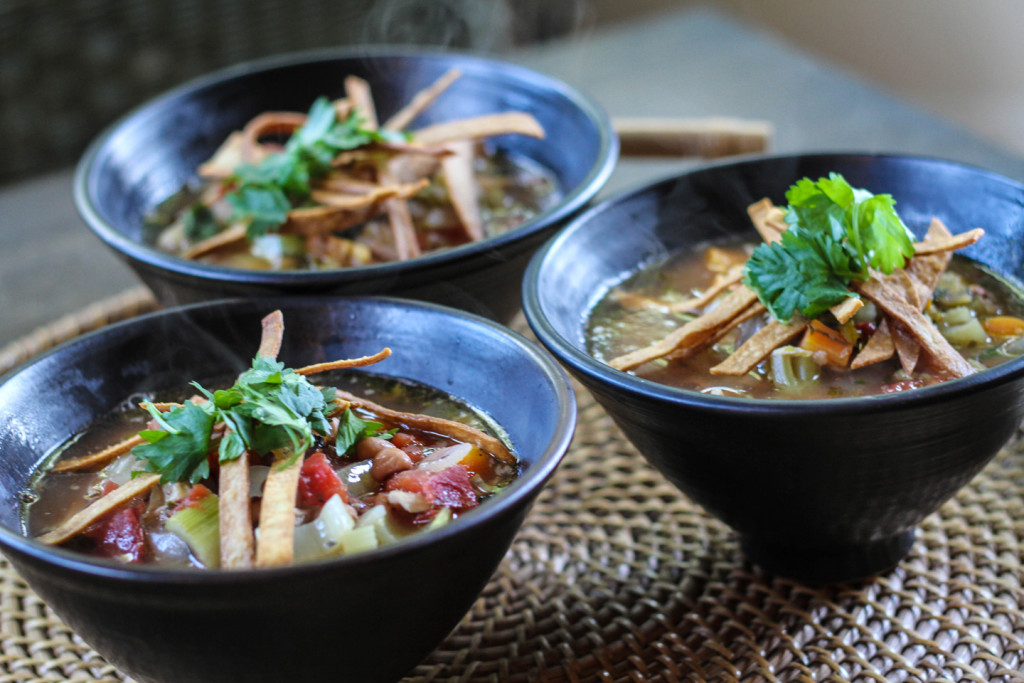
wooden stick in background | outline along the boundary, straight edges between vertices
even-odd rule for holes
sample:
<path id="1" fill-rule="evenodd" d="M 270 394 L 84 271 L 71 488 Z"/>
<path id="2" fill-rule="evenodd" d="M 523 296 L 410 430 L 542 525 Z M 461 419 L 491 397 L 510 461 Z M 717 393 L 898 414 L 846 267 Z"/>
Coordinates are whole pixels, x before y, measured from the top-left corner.
<path id="1" fill-rule="evenodd" d="M 765 121 L 718 117 L 697 118 L 617 117 L 613 121 L 613 126 L 619 137 L 622 156 L 671 156 L 711 158 L 765 151 L 770 146 L 773 130 L 772 125 Z"/>

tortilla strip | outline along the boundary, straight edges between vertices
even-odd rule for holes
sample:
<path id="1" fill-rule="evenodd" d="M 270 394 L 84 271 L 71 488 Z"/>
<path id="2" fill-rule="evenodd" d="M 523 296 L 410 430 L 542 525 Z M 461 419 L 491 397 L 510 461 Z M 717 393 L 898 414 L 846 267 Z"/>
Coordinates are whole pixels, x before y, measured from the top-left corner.
<path id="1" fill-rule="evenodd" d="M 896 352 L 900 360 L 901 366 L 907 375 L 912 375 L 916 368 L 920 358 L 921 348 L 917 342 L 900 322 L 892 319 L 891 329 L 891 333 Z"/>
<path id="2" fill-rule="evenodd" d="M 258 356 L 276 359 L 282 344 L 284 328 L 283 315 L 280 310 L 276 310 L 265 316 L 261 321 L 261 339 L 257 354 Z"/>
<path id="3" fill-rule="evenodd" d="M 905 326 L 907 330 L 929 354 L 938 366 L 954 377 L 963 377 L 974 373 L 975 369 L 955 350 L 921 311 L 908 304 L 906 299 L 887 285 L 877 280 L 870 280 L 854 284 L 858 291 L 872 300 L 887 313 Z"/>
<path id="4" fill-rule="evenodd" d="M 322 189 L 315 189 L 311 191 L 311 198 L 318 203 L 326 207 L 351 211 L 362 209 L 395 197 L 402 198 L 408 198 L 414 196 L 428 185 L 428 181 L 423 180 L 419 182 L 404 184 L 395 183 L 378 185 L 369 191 L 361 194 L 344 194 Z M 297 209 L 289 212 L 290 217 L 302 209 Z"/>
<path id="5" fill-rule="evenodd" d="M 441 161 L 442 172 L 448 191 L 450 201 L 470 241 L 481 241 L 484 237 L 483 225 L 478 202 L 478 190 L 473 167 L 475 153 L 472 141 L 464 140 L 449 143 L 448 148 L 454 153 Z"/>
<path id="6" fill-rule="evenodd" d="M 698 296 L 678 302 L 669 302 L 628 292 L 620 292 L 615 295 L 617 303 L 627 308 L 638 309 L 655 309 L 673 313 L 682 313 L 691 312 L 704 307 L 726 289 L 740 282 L 743 276 L 742 267 L 737 267 L 726 274 L 717 278 L 714 283 Z"/>
<path id="7" fill-rule="evenodd" d="M 314 190 L 321 190 L 340 194 L 359 195 L 368 194 L 380 188 L 378 183 L 351 176 L 339 171 L 332 171 L 311 185 Z"/>
<path id="8" fill-rule="evenodd" d="M 541 139 L 545 137 L 544 129 L 532 115 L 524 112 L 505 112 L 461 119 L 434 124 L 412 132 L 413 139 L 425 145 L 443 144 L 460 140 L 473 140 L 508 134 L 518 134 Z"/>
<path id="9" fill-rule="evenodd" d="M 759 297 L 751 290 L 742 284 L 725 296 L 714 308 L 670 333 L 662 339 L 647 347 L 633 351 L 611 360 L 608 365 L 619 370 L 629 370 L 655 359 L 669 354 L 679 349 L 699 344 L 709 337 L 720 327 L 740 314 Z"/>
<path id="10" fill-rule="evenodd" d="M 711 374 L 718 375 L 744 375 L 752 369 L 775 349 L 787 343 L 804 331 L 807 325 L 805 321 L 801 320 L 788 323 L 783 323 L 773 320 L 755 333 L 726 359 L 710 369 Z"/>
<path id="11" fill-rule="evenodd" d="M 781 240 L 781 235 L 789 227 L 785 220 L 785 212 L 782 208 L 775 206 L 767 197 L 747 206 L 747 212 L 755 228 L 766 243 L 773 243 Z"/>
<path id="12" fill-rule="evenodd" d="M 264 486 L 259 519 L 259 537 L 256 546 L 256 566 L 261 567 L 285 566 L 291 564 L 294 552 L 295 508 L 300 469 L 303 461 L 303 455 L 296 456 L 290 450 L 281 449 L 274 452 L 274 460 Z"/>
<path id="13" fill-rule="evenodd" d="M 198 167 L 197 172 L 200 178 L 219 179 L 226 178 L 234 173 L 236 168 L 243 162 L 242 152 L 244 135 L 241 131 L 233 131 L 225 140 L 210 158 Z"/>
<path id="14" fill-rule="evenodd" d="M 254 543 L 250 499 L 250 479 L 248 454 L 244 454 L 238 458 L 220 463 L 218 492 L 219 496 L 219 530 L 221 563 L 224 568 L 234 569 L 249 568 L 253 566 Z M 276 359 L 282 344 L 284 329 L 283 313 L 276 309 L 261 320 L 261 339 L 257 353 L 259 357 Z"/>
<path id="15" fill-rule="evenodd" d="M 941 238 L 933 237 L 929 234 L 925 240 L 914 244 L 915 256 L 940 252 L 954 251 L 975 244 L 984 234 L 984 229 L 976 228 L 966 232 Z M 932 223 L 939 220 L 935 218 Z"/>
<path id="16" fill-rule="evenodd" d="M 852 295 L 845 299 L 839 304 L 832 306 L 829 310 L 837 320 L 841 324 L 846 322 L 854 316 L 864 305 L 863 301 L 858 297 Z"/>
<path id="17" fill-rule="evenodd" d="M 761 315 L 768 310 L 762 303 L 755 303 L 747 308 L 732 320 L 718 328 L 714 333 L 699 344 L 682 348 L 668 354 L 664 357 L 673 360 L 685 359 L 716 343 L 741 324 L 752 318 Z"/>
<path id="18" fill-rule="evenodd" d="M 275 112 L 271 111 L 259 114 L 248 122 L 242 131 L 241 156 L 242 160 L 251 163 L 263 156 L 260 152 L 261 148 L 259 141 L 261 137 L 272 135 L 291 135 L 307 121 L 307 115 L 302 113 L 281 111 Z"/>
<path id="19" fill-rule="evenodd" d="M 938 251 L 931 253 L 917 254 L 909 260 L 903 270 L 914 284 L 912 290 L 922 309 L 929 301 L 941 275 L 945 270 L 952 256 L 950 251 Z M 892 320 L 892 326 L 884 319 L 866 345 L 851 362 L 851 368 L 856 369 L 887 360 L 897 353 L 897 344 L 893 331 L 898 323 Z M 917 343 L 912 336 L 904 333 L 900 338 L 899 343 L 903 348 L 899 358 L 905 371 L 912 372 L 916 365 L 919 352 L 914 352 L 910 346 Z M 944 240 L 952 235 L 946 226 L 937 218 L 933 218 L 926 236 L 925 242 Z M 907 280 L 901 280 L 901 287 L 905 288 Z"/>
<path id="20" fill-rule="evenodd" d="M 888 318 L 884 318 L 864 346 L 851 361 L 850 369 L 859 369 L 891 358 L 895 352 L 895 343 L 889 328 Z"/>
<path id="21" fill-rule="evenodd" d="M 55 473 L 82 470 L 106 465 L 116 458 L 128 452 L 133 448 L 148 443 L 139 436 L 135 435 L 94 453 L 56 463 L 50 470 Z"/>
<path id="22" fill-rule="evenodd" d="M 462 74 L 461 69 L 453 68 L 446 72 L 430 85 L 414 95 L 405 106 L 391 116 L 381 127 L 386 130 L 403 130 L 424 111 L 432 105 L 440 95 L 444 93 Z"/>
<path id="23" fill-rule="evenodd" d="M 382 361 L 390 356 L 392 352 L 389 348 L 385 348 L 374 354 L 357 358 L 348 359 L 344 359 L 309 365 L 294 370 L 295 374 L 306 375 L 317 374 L 330 371 L 355 367 L 363 367 L 375 364 Z"/>
<path id="24" fill-rule="evenodd" d="M 344 87 L 349 101 L 362 117 L 364 119 L 362 127 L 369 130 L 376 130 L 379 126 L 374 102 L 368 82 L 361 78 L 350 75 L 345 78 Z"/>
<path id="25" fill-rule="evenodd" d="M 432 431 L 449 435 L 458 440 L 474 445 L 508 463 L 513 463 L 517 460 L 501 440 L 463 423 L 427 415 L 395 411 L 340 389 L 336 390 L 339 406 L 336 412 L 343 412 L 346 407 L 352 406 L 364 409 L 378 416 L 412 428 Z"/>
<path id="26" fill-rule="evenodd" d="M 94 501 L 50 531 L 36 538 L 39 542 L 49 545 L 59 545 L 79 535 L 95 522 L 133 498 L 144 493 L 160 482 L 161 475 L 157 473 L 143 473 Z"/>
<path id="27" fill-rule="evenodd" d="M 247 234 L 246 227 L 240 224 L 236 224 L 223 231 L 199 242 L 193 245 L 183 253 L 183 257 L 187 259 L 195 259 L 214 251 L 229 246 L 246 239 Z"/>
<path id="28" fill-rule="evenodd" d="M 402 261 L 421 256 L 421 251 L 414 224 L 406 201 L 400 197 L 387 200 L 384 205 L 390 222 L 397 260 Z M 394 181 L 388 170 L 380 169 L 379 176 L 381 182 L 389 183 Z M 422 183 L 427 184 L 426 179 Z"/>
<path id="29" fill-rule="evenodd" d="M 338 207 L 324 206 L 296 209 L 290 212 L 288 221 L 280 228 L 280 232 L 310 236 L 318 235 L 346 229 L 359 225 L 378 215 L 384 211 L 384 200 L 359 209 L 350 209 Z"/>

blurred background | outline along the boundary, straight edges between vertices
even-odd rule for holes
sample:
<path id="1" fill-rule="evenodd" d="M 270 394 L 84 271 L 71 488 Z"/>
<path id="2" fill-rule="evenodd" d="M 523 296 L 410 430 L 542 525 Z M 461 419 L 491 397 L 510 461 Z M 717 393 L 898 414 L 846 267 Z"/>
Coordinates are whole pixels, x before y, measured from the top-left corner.
<path id="1" fill-rule="evenodd" d="M 411 44 L 444 46 L 496 54 L 554 39 L 580 39 L 608 24 L 683 6 L 711 7 L 779 37 L 980 136 L 1024 156 L 1024 45 L 1017 28 L 1024 24 L 1024 4 L 997 0 L 858 0 L 715 0 L 73 0 L 0 0 L 0 125 L 6 142 L 0 160 L 0 186 L 73 164 L 94 135 L 133 106 L 174 85 L 217 68 L 266 55 L 314 47 L 368 43 Z"/>

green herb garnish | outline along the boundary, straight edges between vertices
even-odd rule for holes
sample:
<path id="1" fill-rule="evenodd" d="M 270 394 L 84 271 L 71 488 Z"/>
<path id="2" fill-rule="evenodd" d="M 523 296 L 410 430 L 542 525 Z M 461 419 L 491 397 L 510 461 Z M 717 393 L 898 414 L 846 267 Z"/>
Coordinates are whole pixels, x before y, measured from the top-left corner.
<path id="1" fill-rule="evenodd" d="M 811 319 L 854 294 L 847 289 L 852 280 L 868 280 L 870 268 L 889 274 L 914 254 L 912 235 L 894 210 L 894 199 L 888 194 L 874 195 L 866 190 L 854 188 L 838 173 L 815 181 L 805 178 L 793 185 L 786 194 L 788 228 L 777 243 L 759 245 L 753 252 L 744 269 L 744 283 L 758 294 L 760 300 L 777 320 L 789 321 L 797 311 Z"/>
<path id="2" fill-rule="evenodd" d="M 218 462 L 236 459 L 251 449 L 262 456 L 274 449 L 288 449 L 296 459 L 314 443 L 314 433 L 326 434 L 331 429 L 325 414 L 335 397 L 334 389 L 319 389 L 279 361 L 257 356 L 247 371 L 228 389 L 211 392 L 196 383 L 192 383 L 208 400 L 204 403 L 187 402 L 162 414 L 150 405 L 148 410 L 161 429 L 145 430 L 139 434 L 149 443 L 134 448 L 132 453 L 144 462 L 144 471 L 162 474 L 161 482 L 184 481 L 196 483 L 209 476 L 207 456 L 210 450 L 214 425 L 221 421 L 229 428 L 218 445 Z"/>
<path id="3" fill-rule="evenodd" d="M 306 202 L 311 194 L 311 182 L 327 173 L 331 168 L 331 162 L 340 152 L 378 141 L 408 140 L 408 135 L 399 132 L 370 130 L 363 127 L 364 120 L 354 110 L 344 119 L 338 119 L 334 105 L 325 97 L 320 97 L 312 105 L 305 123 L 288 139 L 282 152 L 270 155 L 257 164 L 241 164 L 227 181 L 235 188 L 224 197 L 232 207 L 234 219 L 247 221 L 247 234 L 251 240 L 276 229 L 286 221 L 289 210 Z"/>

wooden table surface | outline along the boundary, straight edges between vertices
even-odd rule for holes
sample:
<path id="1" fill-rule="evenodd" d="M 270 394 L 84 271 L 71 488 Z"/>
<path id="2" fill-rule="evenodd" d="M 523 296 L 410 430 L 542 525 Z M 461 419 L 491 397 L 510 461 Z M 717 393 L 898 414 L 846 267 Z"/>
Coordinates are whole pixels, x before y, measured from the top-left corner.
<path id="1" fill-rule="evenodd" d="M 511 53 L 504 57 L 561 78 L 592 95 L 614 116 L 738 117 L 771 121 L 775 132 L 771 152 L 838 151 L 912 153 L 961 161 L 1024 180 L 1024 160 L 871 86 L 840 68 L 801 51 L 764 32 L 712 11 L 681 8 Z M 91 234 L 77 215 L 72 198 L 73 169 L 68 169 L 0 189 L 0 346 L 58 318 L 138 284 L 132 273 Z M 692 159 L 647 160 L 623 159 L 601 196 L 605 197 L 641 183 L 706 162 Z"/>

